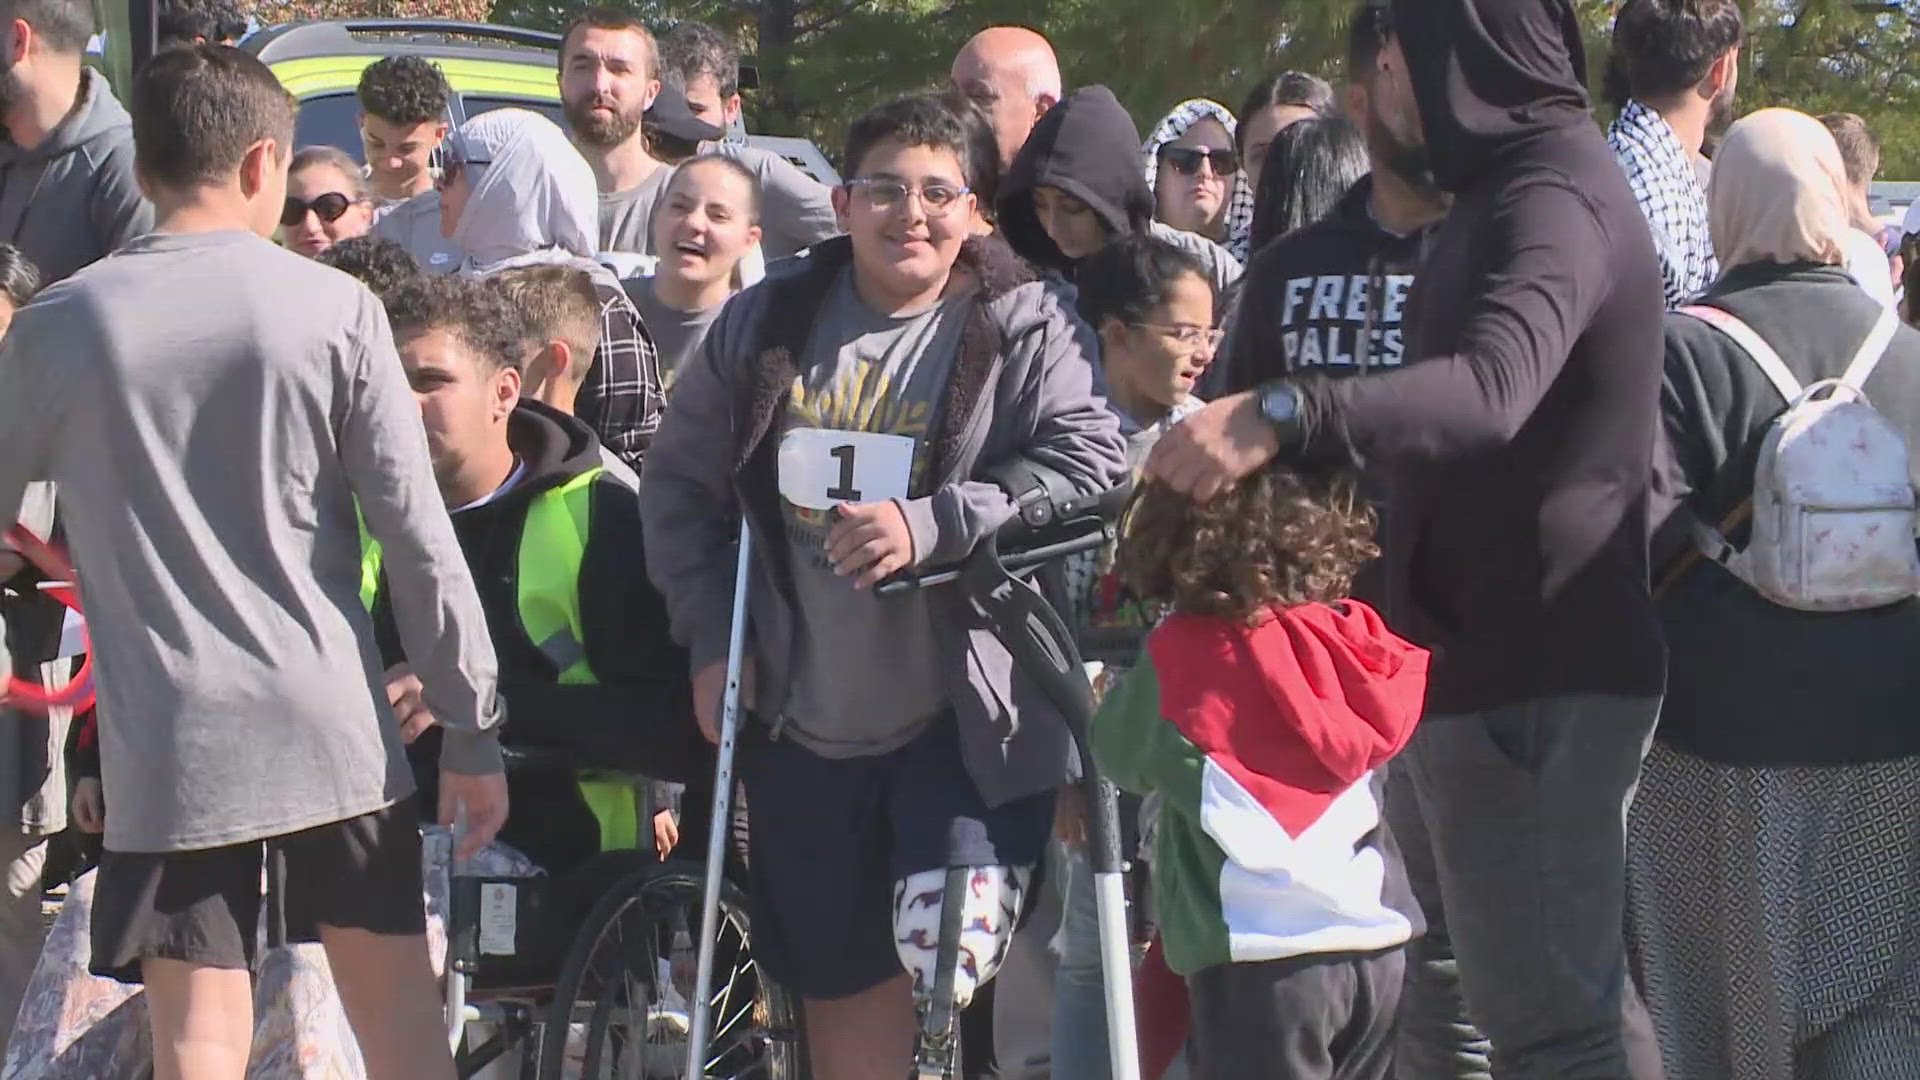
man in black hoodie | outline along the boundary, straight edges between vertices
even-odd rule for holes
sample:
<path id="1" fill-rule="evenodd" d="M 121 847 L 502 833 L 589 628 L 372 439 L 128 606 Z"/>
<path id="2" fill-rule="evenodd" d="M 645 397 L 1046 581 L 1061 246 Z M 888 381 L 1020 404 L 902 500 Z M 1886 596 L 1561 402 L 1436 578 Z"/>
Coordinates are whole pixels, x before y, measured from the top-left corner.
<path id="1" fill-rule="evenodd" d="M 502 745 L 557 749 L 586 764 L 634 770 L 663 781 L 699 781 L 710 757 L 694 723 L 685 651 L 671 641 L 663 601 L 647 579 L 636 492 L 631 473 L 606 467 L 599 441 L 590 429 L 570 416 L 519 395 L 523 329 L 503 291 L 457 278 L 426 276 L 399 286 L 385 297 L 399 352 L 422 413 L 435 474 L 482 602 L 500 667 L 500 693 L 512 715 Z M 546 767 L 510 769 L 507 780 L 513 813 L 498 836 L 559 876 L 605 849 L 655 849 L 657 836 L 627 779 Z M 362 597 L 372 605 L 397 719 L 402 724 L 426 805 L 433 805 L 438 738 L 398 643 L 376 549 L 365 560 Z"/>
<path id="2" fill-rule="evenodd" d="M 1223 352 L 1219 387 L 1235 393 L 1291 372 L 1318 368 L 1333 376 L 1400 367 L 1406 357 L 1403 323 L 1406 301 L 1432 228 L 1446 213 L 1447 196 L 1437 189 L 1420 140 L 1418 117 L 1405 71 L 1380 63 L 1393 33 L 1384 0 L 1364 0 L 1349 24 L 1347 110 L 1366 137 L 1371 174 L 1354 185 L 1330 216 L 1268 245 L 1251 259 L 1241 287 L 1241 307 Z"/>
<path id="3" fill-rule="evenodd" d="M 1107 87 L 1095 85 L 1076 90 L 1042 116 L 1015 157 L 999 190 L 997 211 L 1001 233 L 1016 253 L 1034 265 L 1070 281 L 1079 262 L 1118 236 L 1146 232 L 1191 252 L 1203 263 L 1219 294 L 1241 276 L 1241 265 L 1223 247 L 1199 235 L 1178 230 L 1154 220 L 1154 198 L 1142 172 L 1138 149 L 1141 139 L 1132 119 Z"/>
<path id="4" fill-rule="evenodd" d="M 1614 1080 L 1658 1067 L 1632 1067 L 1622 1034 L 1624 847 L 1622 815 L 1653 727 L 1664 682 L 1664 647 L 1646 588 L 1648 487 L 1661 375 L 1661 279 L 1647 224 L 1587 107 L 1580 28 L 1569 0 L 1395 0 L 1384 66 L 1408 73 L 1438 184 L 1455 198 L 1408 302 L 1407 364 L 1362 380 L 1303 373 L 1215 403 L 1163 437 L 1148 465 L 1152 477 L 1204 499 L 1284 452 L 1286 461 L 1361 462 L 1384 475 L 1395 496 L 1383 543 L 1389 616 L 1399 630 L 1437 651 L 1425 721 L 1403 761 L 1415 805 L 1392 811 L 1415 883 L 1443 945 L 1450 938 L 1473 1016 L 1491 1038 L 1493 1071 L 1499 1077 Z M 1434 1036 L 1403 1057 L 1404 1076 L 1454 1076 Z M 1429 979 L 1416 980 L 1409 1034 L 1438 1031 Z"/>

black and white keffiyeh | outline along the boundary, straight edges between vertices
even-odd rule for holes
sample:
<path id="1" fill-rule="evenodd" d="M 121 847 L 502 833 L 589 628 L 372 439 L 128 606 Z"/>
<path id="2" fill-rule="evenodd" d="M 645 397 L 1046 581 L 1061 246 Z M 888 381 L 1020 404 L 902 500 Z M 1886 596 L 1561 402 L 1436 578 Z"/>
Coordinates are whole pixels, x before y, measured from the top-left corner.
<path id="1" fill-rule="evenodd" d="M 1627 176 L 1631 189 L 1651 228 L 1661 266 L 1666 303 L 1669 309 L 1681 306 L 1703 293 L 1718 276 L 1719 269 L 1712 245 L 1706 194 L 1692 159 L 1663 116 L 1638 100 L 1631 101 L 1609 128 L 1608 142 Z"/>
<path id="2" fill-rule="evenodd" d="M 1154 127 L 1142 146 L 1145 177 L 1150 189 L 1157 188 L 1159 153 L 1164 146 L 1182 137 L 1195 122 L 1211 118 L 1222 124 L 1230 137 L 1237 135 L 1237 120 L 1231 111 L 1219 103 L 1206 99 L 1191 99 L 1178 105 Z M 1232 178 L 1228 198 L 1226 250 L 1242 263 L 1248 259 L 1254 206 L 1254 195 L 1243 161 L 1241 170 Z"/>

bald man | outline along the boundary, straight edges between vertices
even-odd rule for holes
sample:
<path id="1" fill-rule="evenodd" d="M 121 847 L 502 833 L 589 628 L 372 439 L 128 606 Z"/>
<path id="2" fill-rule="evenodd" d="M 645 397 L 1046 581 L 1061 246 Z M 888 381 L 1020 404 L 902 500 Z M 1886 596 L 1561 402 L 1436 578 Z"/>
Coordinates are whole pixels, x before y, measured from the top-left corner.
<path id="1" fill-rule="evenodd" d="M 991 27 L 973 37 L 956 56 L 950 73 L 953 84 L 988 113 L 999 143 L 1002 173 L 1025 143 L 1037 120 L 1063 97 L 1061 73 L 1053 49 L 1045 37 L 1027 28 Z"/>

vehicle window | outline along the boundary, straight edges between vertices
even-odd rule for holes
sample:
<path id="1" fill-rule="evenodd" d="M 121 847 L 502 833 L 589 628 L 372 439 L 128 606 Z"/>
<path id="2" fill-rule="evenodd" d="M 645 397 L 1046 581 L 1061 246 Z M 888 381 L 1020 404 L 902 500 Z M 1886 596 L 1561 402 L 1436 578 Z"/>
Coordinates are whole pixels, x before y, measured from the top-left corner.
<path id="1" fill-rule="evenodd" d="M 348 93 L 336 93 L 308 98 L 302 102 L 297 116 L 294 142 L 296 148 L 317 145 L 331 145 L 347 152 L 357 161 L 364 160 L 357 119 L 359 108 L 355 95 Z"/>
<path id="2" fill-rule="evenodd" d="M 352 93 L 333 93 L 308 98 L 302 102 L 296 121 L 295 146 L 330 145 L 346 151 L 357 161 L 365 161 L 358 126 L 358 100 Z M 467 118 L 503 107 L 529 108 L 540 112 L 564 128 L 565 122 L 559 103 L 554 102 L 493 96 L 469 95 L 463 98 Z"/>
<path id="3" fill-rule="evenodd" d="M 509 107 L 529 109 L 541 113 L 565 130 L 567 124 L 560 103 L 556 101 L 537 100 L 476 95 L 465 95 L 463 99 L 466 110 L 466 115 L 470 118 L 496 109 Z"/>

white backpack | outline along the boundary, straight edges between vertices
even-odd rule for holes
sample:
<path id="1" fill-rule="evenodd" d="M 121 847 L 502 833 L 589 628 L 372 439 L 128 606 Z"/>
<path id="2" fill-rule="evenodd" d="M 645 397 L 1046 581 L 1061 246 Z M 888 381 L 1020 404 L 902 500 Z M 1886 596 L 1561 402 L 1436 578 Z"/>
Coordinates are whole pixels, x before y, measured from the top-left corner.
<path id="1" fill-rule="evenodd" d="M 1920 594 L 1920 554 L 1915 545 L 1920 520 L 1904 434 L 1871 406 L 1862 389 L 1893 337 L 1898 322 L 1891 308 L 1884 313 L 1839 379 L 1822 380 L 1804 389 L 1772 348 L 1741 320 L 1716 307 L 1690 306 L 1680 310 L 1712 325 L 1737 343 L 1756 363 L 1788 404 L 1765 431 L 1757 461 L 1752 498 L 1717 529 L 1699 521 L 1694 534 L 1700 550 L 1774 603 L 1798 610 L 1817 612 L 1853 611 L 1881 606 Z M 1736 550 L 1724 536 L 1751 513 L 1752 534 L 1744 550 Z"/>

